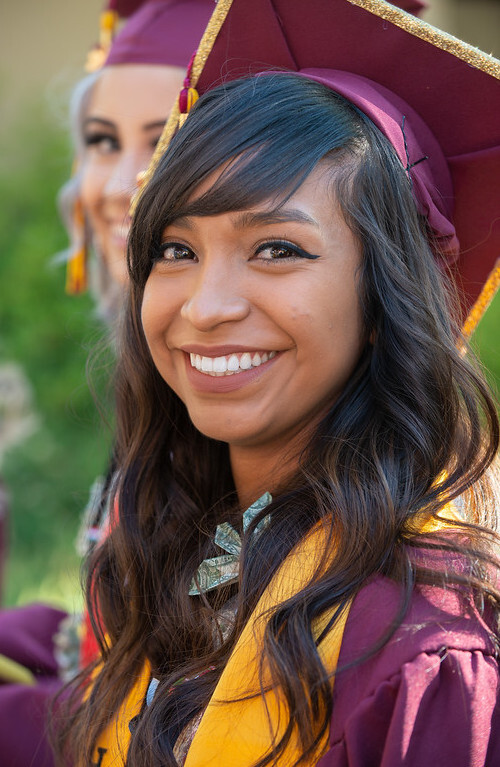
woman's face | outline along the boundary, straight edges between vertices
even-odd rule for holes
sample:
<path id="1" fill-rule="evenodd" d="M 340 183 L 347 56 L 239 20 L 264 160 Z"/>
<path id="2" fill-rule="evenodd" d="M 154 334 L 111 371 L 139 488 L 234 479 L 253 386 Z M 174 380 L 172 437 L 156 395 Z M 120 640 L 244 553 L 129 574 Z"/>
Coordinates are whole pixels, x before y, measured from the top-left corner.
<path id="1" fill-rule="evenodd" d="M 143 327 L 152 358 L 161 376 L 184 402 L 195 426 L 207 436 L 241 447 L 271 447 L 278 451 L 300 442 L 339 395 L 356 366 L 365 340 L 358 291 L 361 248 L 342 216 L 329 187 L 331 167 L 319 165 L 298 190 L 278 211 L 267 203 L 248 210 L 205 217 L 194 216 L 174 221 L 163 233 L 162 253 L 154 263 L 145 288 L 142 309 Z"/>
<path id="2" fill-rule="evenodd" d="M 113 279 L 120 284 L 125 284 L 128 278 L 125 258 L 127 238 L 130 224 L 129 213 L 131 198 L 136 189 L 137 175 L 147 167 L 171 107 L 180 90 L 185 73 L 181 68 L 161 66 L 133 64 L 105 67 L 94 85 L 83 127 L 84 148 L 82 170 L 81 200 L 93 233 L 94 242 L 99 256 L 104 259 Z"/>

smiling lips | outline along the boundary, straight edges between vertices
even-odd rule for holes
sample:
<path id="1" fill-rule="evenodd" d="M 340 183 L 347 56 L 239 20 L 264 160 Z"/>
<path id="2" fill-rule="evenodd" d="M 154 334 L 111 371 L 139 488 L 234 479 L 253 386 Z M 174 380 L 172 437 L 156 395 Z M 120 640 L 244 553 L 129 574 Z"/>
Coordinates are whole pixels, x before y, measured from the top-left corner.
<path id="1" fill-rule="evenodd" d="M 230 376 L 250 370 L 258 367 L 276 356 L 276 351 L 267 352 L 254 352 L 235 353 L 225 356 L 211 357 L 203 356 L 199 354 L 190 353 L 189 355 L 191 366 L 201 373 L 214 377 Z"/>

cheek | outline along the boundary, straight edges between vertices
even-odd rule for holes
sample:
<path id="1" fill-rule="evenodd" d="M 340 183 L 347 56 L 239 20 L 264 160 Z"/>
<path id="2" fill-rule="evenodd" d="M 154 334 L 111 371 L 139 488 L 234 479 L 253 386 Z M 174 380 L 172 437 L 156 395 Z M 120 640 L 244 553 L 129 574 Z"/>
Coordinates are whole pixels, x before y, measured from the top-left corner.
<path id="1" fill-rule="evenodd" d="M 155 279 L 154 276 L 148 279 L 145 286 L 141 310 L 141 318 L 145 337 L 153 355 L 157 351 L 161 343 L 162 349 L 165 345 L 168 331 L 175 317 L 177 308 L 174 299 L 164 287 L 161 280 Z"/>
<path id="2" fill-rule="evenodd" d="M 102 170 L 97 169 L 92 161 L 88 160 L 84 162 L 81 173 L 81 178 L 79 191 L 82 204 L 85 212 L 90 215 L 94 213 L 102 193 L 103 183 L 103 175 Z"/>
<path id="3" fill-rule="evenodd" d="M 346 383 L 356 366 L 365 343 L 365 335 L 363 316 L 357 290 L 354 286 L 347 291 L 325 291 L 322 301 L 317 301 L 317 311 L 312 326 L 318 331 L 313 334 L 312 343 L 315 342 L 317 355 L 325 360 L 326 368 L 330 367 L 331 378 L 342 385 Z"/>
<path id="4" fill-rule="evenodd" d="M 157 301 L 155 298 L 155 292 L 147 282 L 144 291 L 141 312 L 141 318 L 144 334 L 147 342 L 150 348 L 158 332 L 158 328 L 160 324 L 160 316 L 157 307 Z"/>

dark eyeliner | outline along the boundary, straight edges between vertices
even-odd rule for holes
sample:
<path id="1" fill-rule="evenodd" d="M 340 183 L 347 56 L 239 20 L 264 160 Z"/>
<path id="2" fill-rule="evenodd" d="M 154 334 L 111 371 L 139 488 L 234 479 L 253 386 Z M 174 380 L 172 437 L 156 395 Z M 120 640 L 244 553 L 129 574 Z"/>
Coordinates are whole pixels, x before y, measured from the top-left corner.
<path id="1" fill-rule="evenodd" d="M 257 250 L 257 253 L 261 252 L 266 249 L 272 247 L 282 248 L 287 249 L 296 253 L 298 257 L 310 260 L 315 260 L 320 258 L 320 255 L 315 255 L 307 251 L 292 243 L 285 240 L 274 240 L 263 243 Z M 281 259 L 273 259 L 278 261 Z"/>
<path id="2" fill-rule="evenodd" d="M 108 141 L 116 146 L 118 145 L 118 141 L 116 137 L 106 133 L 91 133 L 93 134 L 84 135 L 84 142 L 85 146 L 90 146 L 99 144 L 104 141 Z"/>

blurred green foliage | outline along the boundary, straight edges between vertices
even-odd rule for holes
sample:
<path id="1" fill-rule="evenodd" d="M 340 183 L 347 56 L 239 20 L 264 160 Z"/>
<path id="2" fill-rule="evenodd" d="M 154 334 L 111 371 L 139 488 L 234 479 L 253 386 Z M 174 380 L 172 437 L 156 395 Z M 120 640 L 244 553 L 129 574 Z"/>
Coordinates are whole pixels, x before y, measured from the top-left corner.
<path id="1" fill-rule="evenodd" d="M 22 366 L 34 390 L 34 405 L 40 424 L 33 436 L 7 452 L 1 471 L 10 496 L 9 551 L 3 599 L 5 604 L 16 604 L 35 599 L 43 599 L 70 607 L 78 592 L 78 560 L 74 544 L 81 513 L 86 503 L 90 486 L 97 474 L 105 471 L 109 446 L 109 435 L 102 425 L 86 381 L 85 369 L 88 352 L 103 332 L 93 317 L 93 305 L 89 296 L 69 297 L 64 292 L 65 270 L 63 265 L 54 265 L 54 255 L 67 246 L 66 234 L 57 214 L 55 201 L 58 189 L 67 177 L 71 164 L 68 138 L 64 130 L 55 126 L 43 106 L 32 106 L 25 110 L 15 129 L 1 136 L 0 172 L 0 364 L 13 361 Z"/>
<path id="2" fill-rule="evenodd" d="M 10 495 L 10 546 L 4 603 L 19 604 L 37 598 L 72 608 L 78 600 L 78 559 L 73 545 L 93 478 L 105 470 L 110 441 L 109 431 L 102 426 L 85 378 L 86 357 L 103 332 L 93 317 L 93 304 L 88 296 L 73 298 L 64 294 L 64 268 L 53 264 L 53 255 L 66 247 L 67 240 L 55 208 L 56 193 L 67 176 L 71 161 L 65 130 L 55 126 L 42 107 L 32 107 L 25 111 L 15 130 L 2 137 L 0 165 L 0 363 L 14 361 L 22 365 L 34 389 L 36 410 L 40 419 L 40 427 L 33 436 L 7 454 L 2 470 Z M 498 295 L 477 332 L 475 340 L 494 386 L 500 381 L 500 352 L 498 346 L 500 323 L 500 299 Z"/>
<path id="3" fill-rule="evenodd" d="M 498 398 L 500 393 L 500 291 L 499 291 L 480 323 L 472 339 L 472 346 L 480 358 L 489 381 Z"/>

